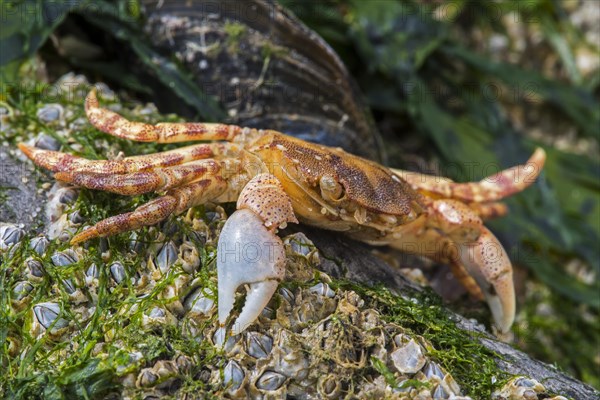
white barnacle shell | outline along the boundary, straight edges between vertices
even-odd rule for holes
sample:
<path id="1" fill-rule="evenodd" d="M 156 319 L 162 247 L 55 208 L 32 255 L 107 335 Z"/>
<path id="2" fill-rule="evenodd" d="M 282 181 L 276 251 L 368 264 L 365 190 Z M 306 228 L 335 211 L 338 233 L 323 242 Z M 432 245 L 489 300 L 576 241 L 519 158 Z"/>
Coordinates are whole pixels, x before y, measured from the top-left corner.
<path id="1" fill-rule="evenodd" d="M 435 388 L 432 393 L 433 398 L 436 399 L 447 399 L 449 398 L 451 394 L 446 391 L 446 390 L 442 384 L 438 384 Z"/>
<path id="2" fill-rule="evenodd" d="M 149 328 L 159 328 L 170 325 L 177 325 L 177 319 L 170 312 L 163 308 L 158 307 L 154 307 L 149 312 L 144 314 L 142 318 L 142 326 Z"/>
<path id="3" fill-rule="evenodd" d="M 72 225 L 78 226 L 85 222 L 85 219 L 81 214 L 79 210 L 75 210 L 75 211 L 69 214 L 68 217 L 69 220 Z"/>
<path id="4" fill-rule="evenodd" d="M 246 375 L 242 368 L 236 361 L 230 360 L 224 369 L 223 374 L 223 383 L 230 393 L 235 393 L 239 389 L 240 389 L 246 377 Z"/>
<path id="5" fill-rule="evenodd" d="M 306 235 L 300 232 L 289 235 L 284 238 L 284 244 L 288 253 L 305 257 L 318 266 L 319 261 L 318 258 L 318 251 L 316 247 L 312 241 L 306 237 Z"/>
<path id="6" fill-rule="evenodd" d="M 235 335 L 225 336 L 225 331 L 222 329 L 218 329 L 213 333 L 212 340 L 214 345 L 223 349 L 226 354 L 231 354 L 235 353 L 238 348 L 238 343 L 240 342 L 242 335 L 240 334 Z"/>
<path id="7" fill-rule="evenodd" d="M 0 251 L 6 251 L 10 249 L 15 247 L 21 240 L 25 235 L 24 230 L 20 227 L 16 225 L 12 224 L 0 224 Z"/>
<path id="8" fill-rule="evenodd" d="M 47 150 L 57 151 L 61 148 L 61 143 L 53 137 L 48 135 L 44 133 L 39 133 L 34 139 L 28 142 L 28 144 L 32 143 L 35 147 Z"/>
<path id="9" fill-rule="evenodd" d="M 109 269 L 112 277 L 117 284 L 119 284 L 125 280 L 127 276 L 127 274 L 123 265 L 121 262 L 115 262 L 110 265 Z"/>
<path id="10" fill-rule="evenodd" d="M 317 390 L 319 394 L 324 398 L 330 399 L 337 398 L 341 393 L 342 389 L 342 385 L 339 377 L 333 374 L 328 374 L 320 378 L 317 385 Z"/>
<path id="11" fill-rule="evenodd" d="M 129 248 L 132 252 L 140 254 L 144 249 L 143 241 L 139 240 L 139 239 L 137 231 L 132 231 L 129 235 Z"/>
<path id="12" fill-rule="evenodd" d="M 197 270 L 201 262 L 198 250 L 191 242 L 184 242 L 179 249 L 179 256 L 183 270 L 190 274 Z"/>
<path id="13" fill-rule="evenodd" d="M 278 389 L 283 385 L 287 378 L 283 375 L 279 373 L 272 371 L 265 371 L 259 378 L 256 383 L 256 387 L 261 390 L 266 391 L 274 391 Z"/>
<path id="14" fill-rule="evenodd" d="M 63 106 L 57 103 L 51 103 L 45 105 L 37 110 L 36 115 L 39 120 L 44 123 L 48 123 L 62 119 L 64 115 L 64 110 Z M 52 150 L 58 150 L 57 148 Z"/>
<path id="15" fill-rule="evenodd" d="M 258 359 L 261 358 L 266 358 L 271 352 L 273 345 L 273 339 L 269 336 L 261 333 L 255 332 L 248 332 L 246 335 L 246 352 L 251 356 Z"/>
<path id="16" fill-rule="evenodd" d="M 289 246 L 289 250 L 294 254 L 307 256 L 317 248 L 312 241 L 302 232 L 298 232 L 285 237 L 284 243 Z"/>
<path id="17" fill-rule="evenodd" d="M 32 239 L 31 238 L 30 244 L 30 248 L 36 253 L 41 256 L 43 256 L 44 255 L 49 244 L 49 241 L 47 237 L 43 236 L 39 236 Z"/>
<path id="18" fill-rule="evenodd" d="M 37 303 L 33 308 L 34 317 L 32 327 L 32 333 L 36 336 L 42 334 L 43 332 L 47 332 L 51 335 L 60 335 L 69 324 L 68 320 L 61 317 L 61 309 L 59 304 L 52 302 Z"/>
<path id="19" fill-rule="evenodd" d="M 414 339 L 410 339 L 407 343 L 399 347 L 392 352 L 390 356 L 395 367 L 400 373 L 413 374 L 419 371 L 425 365 L 426 359 L 420 346 Z"/>
<path id="20" fill-rule="evenodd" d="M 97 278 L 95 279 L 99 278 L 99 270 L 96 265 L 95 263 L 92 263 L 85 273 L 86 277 L 92 279 Z"/>
<path id="21" fill-rule="evenodd" d="M 26 263 L 28 271 L 28 278 L 32 280 L 37 281 L 42 280 L 43 277 L 45 272 L 43 264 L 38 260 L 31 258 L 30 258 L 26 260 Z"/>
<path id="22" fill-rule="evenodd" d="M 175 362 L 170 360 L 158 360 L 152 368 L 148 369 L 144 369 L 138 378 L 139 386 L 152 386 L 156 383 L 156 388 L 159 389 L 168 387 L 179 374 L 178 368 Z"/>
<path id="23" fill-rule="evenodd" d="M 293 292 L 290 289 L 283 287 L 278 290 L 279 294 L 291 305 L 293 305 L 295 300 L 295 296 Z"/>
<path id="24" fill-rule="evenodd" d="M 35 287 L 27 281 L 18 281 L 13 287 L 11 294 L 11 305 L 13 310 L 17 311 L 21 311 L 30 302 L 32 297 L 31 293 Z"/>
<path id="25" fill-rule="evenodd" d="M 335 296 L 335 292 L 331 289 L 327 283 L 326 283 L 321 282 L 309 288 L 310 292 L 315 293 L 319 295 L 324 296 L 329 298 L 333 298 Z"/>
<path id="26" fill-rule="evenodd" d="M 55 266 L 59 267 L 68 266 L 75 263 L 79 262 L 79 256 L 74 250 L 70 249 L 66 249 L 66 250 L 59 252 L 54 253 L 51 257 L 52 262 Z"/>
<path id="27" fill-rule="evenodd" d="M 460 386 L 458 384 L 454 379 L 449 373 L 446 373 L 446 374 L 443 380 L 442 384 L 444 384 L 448 391 L 451 392 L 456 395 L 459 395 L 461 392 Z"/>
<path id="28" fill-rule="evenodd" d="M 13 288 L 12 293 L 12 299 L 15 300 L 20 301 L 22 300 L 29 295 L 29 294 L 33 289 L 33 285 L 26 281 L 19 281 L 21 282 L 17 282 Z"/>
<path id="29" fill-rule="evenodd" d="M 70 279 L 63 279 L 62 281 L 61 279 L 62 286 L 66 292 L 70 295 L 71 295 L 76 292 L 76 288 L 72 280 Z"/>
<path id="30" fill-rule="evenodd" d="M 48 228 L 48 235 L 50 239 L 55 239 L 64 229 L 69 227 L 69 223 L 64 212 L 66 208 L 77 200 L 79 192 L 73 187 L 58 182 L 53 185 L 48 194 L 49 201 L 47 203 L 45 209 L 46 217 L 51 223 Z M 65 217 L 61 219 L 62 215 Z"/>
<path id="31" fill-rule="evenodd" d="M 428 379 L 435 377 L 439 378 L 440 380 L 444 379 L 445 374 L 442 370 L 438 364 L 433 361 L 429 361 L 431 362 L 428 362 L 423 371 L 425 375 Z"/>
<path id="32" fill-rule="evenodd" d="M 178 257 L 178 251 L 176 246 L 173 241 L 167 241 L 163 246 L 156 257 L 156 264 L 160 270 L 163 274 L 168 272 L 171 266 L 177 261 Z"/>
<path id="33" fill-rule="evenodd" d="M 298 345 L 294 343 L 294 340 L 289 332 L 282 330 L 276 339 L 276 345 L 274 346 L 272 351 L 274 363 L 274 370 L 282 374 L 295 380 L 302 381 L 308 376 L 309 370 L 309 362 L 304 353 Z"/>
<path id="34" fill-rule="evenodd" d="M 149 387 L 154 386 L 158 379 L 158 375 L 150 368 L 146 368 L 139 372 L 136 382 L 136 386 L 141 388 L 144 387 Z"/>
<path id="35" fill-rule="evenodd" d="M 212 290 L 209 288 L 205 288 L 199 287 L 194 289 L 190 294 L 186 296 L 183 303 L 184 309 L 188 312 L 198 315 L 204 315 L 209 316 L 214 308 L 215 301 L 214 300 Z"/>

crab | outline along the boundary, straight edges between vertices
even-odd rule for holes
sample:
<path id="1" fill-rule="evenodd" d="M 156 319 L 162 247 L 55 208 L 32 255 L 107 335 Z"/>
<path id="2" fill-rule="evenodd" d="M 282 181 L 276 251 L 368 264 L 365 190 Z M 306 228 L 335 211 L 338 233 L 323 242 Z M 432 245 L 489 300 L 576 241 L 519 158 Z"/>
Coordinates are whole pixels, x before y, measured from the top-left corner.
<path id="1" fill-rule="evenodd" d="M 74 245 L 98 237 L 105 237 L 155 224 L 173 214 L 179 214 L 192 207 L 206 203 L 237 202 L 237 208 L 224 224 L 217 247 L 218 294 L 218 317 L 221 331 L 226 332 L 237 289 L 247 284 L 246 302 L 231 329 L 234 335 L 242 332 L 255 321 L 276 290 L 285 273 L 285 256 L 283 244 L 277 233 L 289 223 L 302 223 L 341 232 L 355 239 L 374 245 L 387 245 L 450 265 L 453 272 L 471 294 L 488 302 L 497 330 L 507 333 L 515 317 L 515 297 L 511 262 L 500 242 L 483 224 L 484 220 L 506 214 L 507 208 L 499 200 L 523 190 L 534 182 L 543 168 L 546 153 L 539 147 L 526 163 L 499 172 L 479 182 L 457 183 L 445 178 L 389 168 L 348 153 L 342 150 L 308 142 L 271 130 L 256 129 L 216 123 L 159 123 L 154 125 L 130 121 L 115 112 L 100 107 L 94 88 L 85 99 L 85 112 L 91 124 L 101 131 L 122 138 L 143 142 L 169 143 L 195 141 L 207 142 L 154 154 L 128 157 L 118 160 L 90 160 L 65 153 L 39 149 L 22 143 L 18 146 L 34 163 L 53 172 L 57 180 L 92 189 L 128 195 L 156 192 L 161 195 L 131 212 L 110 217 L 76 234 L 70 242 Z"/>

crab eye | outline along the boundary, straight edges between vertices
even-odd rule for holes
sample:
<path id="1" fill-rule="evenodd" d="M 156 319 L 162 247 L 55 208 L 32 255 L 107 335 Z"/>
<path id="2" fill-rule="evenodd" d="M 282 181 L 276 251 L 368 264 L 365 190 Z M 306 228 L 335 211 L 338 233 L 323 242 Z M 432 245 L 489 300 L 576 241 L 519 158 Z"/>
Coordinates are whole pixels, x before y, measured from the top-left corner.
<path id="1" fill-rule="evenodd" d="M 337 182 L 332 176 L 328 175 L 324 175 L 320 178 L 319 183 L 320 187 L 322 196 L 326 199 L 337 200 L 341 199 L 343 196 L 343 189 L 342 185 Z"/>

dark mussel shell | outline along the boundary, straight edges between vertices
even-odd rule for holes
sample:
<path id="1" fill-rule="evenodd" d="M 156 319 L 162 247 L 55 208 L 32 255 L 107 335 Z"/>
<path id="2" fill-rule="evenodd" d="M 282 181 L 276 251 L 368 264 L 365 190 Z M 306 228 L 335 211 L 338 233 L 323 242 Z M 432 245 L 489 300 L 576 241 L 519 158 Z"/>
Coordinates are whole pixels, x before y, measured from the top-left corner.
<path id="1" fill-rule="evenodd" d="M 338 56 L 324 40 L 281 6 L 271 1 L 256 0 L 248 1 L 142 1 L 146 20 L 145 29 L 152 46 L 167 56 L 175 56 L 183 67 L 190 71 L 195 81 L 206 94 L 216 96 L 229 116 L 228 122 L 244 126 L 275 130 L 310 141 L 343 148 L 350 152 L 378 161 L 383 161 L 379 137 L 368 110 L 363 103 L 352 78 Z M 174 109 L 169 111 L 185 114 Z"/>

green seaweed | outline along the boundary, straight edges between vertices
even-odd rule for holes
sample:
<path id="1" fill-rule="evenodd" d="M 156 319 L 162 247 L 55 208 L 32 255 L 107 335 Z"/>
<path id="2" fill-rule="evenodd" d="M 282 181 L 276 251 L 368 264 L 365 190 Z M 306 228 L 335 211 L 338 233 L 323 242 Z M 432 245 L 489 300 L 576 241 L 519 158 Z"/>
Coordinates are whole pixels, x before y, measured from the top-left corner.
<path id="1" fill-rule="evenodd" d="M 227 39 L 228 47 L 229 51 L 233 53 L 238 52 L 239 43 L 241 39 L 246 32 L 247 31 L 247 27 L 240 23 L 227 21 L 224 26 L 224 30 L 228 35 Z"/>

